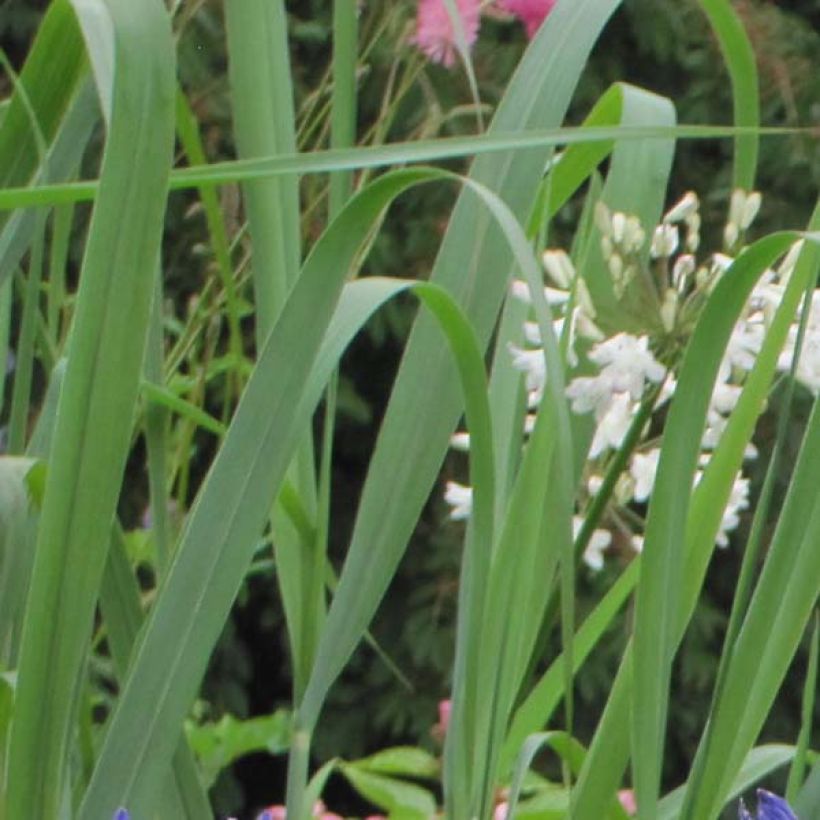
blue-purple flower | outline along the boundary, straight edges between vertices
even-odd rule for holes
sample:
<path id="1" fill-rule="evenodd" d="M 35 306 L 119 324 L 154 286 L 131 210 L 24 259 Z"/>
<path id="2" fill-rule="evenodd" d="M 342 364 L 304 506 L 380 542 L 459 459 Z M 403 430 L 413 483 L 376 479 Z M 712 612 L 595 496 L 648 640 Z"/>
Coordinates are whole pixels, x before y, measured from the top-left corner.
<path id="1" fill-rule="evenodd" d="M 757 812 L 754 816 L 748 812 L 742 800 L 739 805 L 739 820 L 797 820 L 797 817 L 786 801 L 770 792 L 758 788 L 757 793 L 758 802 Z"/>
<path id="2" fill-rule="evenodd" d="M 130 815 L 128 811 L 123 808 L 119 808 L 114 812 L 113 820 L 130 820 Z"/>

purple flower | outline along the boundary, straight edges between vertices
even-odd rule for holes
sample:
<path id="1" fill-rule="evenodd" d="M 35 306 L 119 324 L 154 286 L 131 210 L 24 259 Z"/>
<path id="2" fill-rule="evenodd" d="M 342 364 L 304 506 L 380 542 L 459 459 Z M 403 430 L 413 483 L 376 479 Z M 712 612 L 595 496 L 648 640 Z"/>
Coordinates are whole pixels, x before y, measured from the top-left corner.
<path id="1" fill-rule="evenodd" d="M 119 808 L 114 812 L 113 820 L 130 820 L 130 815 L 128 811 L 123 808 Z"/>
<path id="2" fill-rule="evenodd" d="M 739 820 L 797 820 L 797 817 L 784 799 L 762 789 L 757 789 L 758 804 L 756 815 L 750 815 L 741 799 L 739 806 Z"/>

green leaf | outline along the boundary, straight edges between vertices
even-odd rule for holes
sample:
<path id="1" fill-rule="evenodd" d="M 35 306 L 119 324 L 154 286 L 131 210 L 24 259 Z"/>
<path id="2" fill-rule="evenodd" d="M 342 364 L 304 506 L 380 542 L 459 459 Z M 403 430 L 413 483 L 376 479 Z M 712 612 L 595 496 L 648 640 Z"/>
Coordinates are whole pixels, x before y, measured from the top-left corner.
<path id="1" fill-rule="evenodd" d="M 80 282 L 70 356 L 58 412 L 20 658 L 20 687 L 11 735 L 6 812 L 10 816 L 58 817 L 63 805 L 76 704 L 97 594 L 130 440 L 155 263 L 159 249 L 173 139 L 173 91 L 174 57 L 169 22 L 162 3 L 152 0 L 136 6 L 127 0 L 111 0 L 94 8 L 109 19 L 116 42 L 109 43 L 117 63 L 114 93 L 117 103 L 111 117 L 103 162 L 99 195 L 92 218 Z M 58 620 L 42 618 L 43 612 L 60 612 Z"/>
<path id="2" fill-rule="evenodd" d="M 413 777 L 435 777 L 439 774 L 440 768 L 437 759 L 424 750 L 416 747 L 395 747 L 383 750 L 363 759 L 348 764 L 349 766 L 384 775 L 399 775 Z"/>
<path id="3" fill-rule="evenodd" d="M 397 820 L 428 820 L 436 813 L 436 805 L 432 794 L 420 786 L 393 778 L 363 770 L 351 765 L 341 764 L 340 769 L 353 787 L 365 798 L 389 813 L 391 817 Z"/>
<path id="4" fill-rule="evenodd" d="M 759 125 L 760 117 L 759 87 L 756 56 L 739 14 L 728 0 L 698 0 L 716 36 L 730 76 L 733 100 L 733 120 L 736 125 L 752 129 Z M 750 191 L 754 186 L 758 158 L 759 136 L 753 129 L 735 138 L 734 168 L 733 179 L 734 187 Z"/>
<path id="5" fill-rule="evenodd" d="M 135 814 L 147 813 L 176 742 L 182 724 L 257 543 L 274 496 L 283 479 L 304 419 L 317 403 L 323 383 L 308 396 L 306 381 L 345 278 L 347 267 L 376 218 L 393 197 L 410 186 L 440 176 L 440 172 L 414 168 L 385 175 L 354 199 L 314 248 L 269 339 L 264 346 L 221 449 L 202 486 L 145 628 L 144 636 L 116 710 L 81 811 L 83 817 L 96 818 L 126 804 Z M 147 721 L 144 706 L 151 703 L 151 717 Z"/>
<path id="6" fill-rule="evenodd" d="M 196 724 L 192 722 L 186 723 L 185 730 L 189 745 L 195 754 L 201 768 L 206 789 L 212 786 L 219 774 L 245 755 L 256 752 L 266 752 L 273 755 L 285 753 L 289 749 L 290 733 L 290 714 L 285 710 L 279 710 L 271 715 L 241 720 L 231 715 L 225 715 L 216 723 Z"/>

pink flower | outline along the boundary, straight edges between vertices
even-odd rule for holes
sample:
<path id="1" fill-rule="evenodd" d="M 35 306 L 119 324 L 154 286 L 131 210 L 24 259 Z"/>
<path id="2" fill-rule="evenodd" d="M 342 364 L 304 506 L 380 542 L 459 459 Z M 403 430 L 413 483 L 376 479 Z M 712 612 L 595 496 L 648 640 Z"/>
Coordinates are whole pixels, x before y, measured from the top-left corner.
<path id="1" fill-rule="evenodd" d="M 439 720 L 431 729 L 431 734 L 439 743 L 443 744 L 451 716 L 452 704 L 450 699 L 439 701 L 438 708 Z"/>
<path id="2" fill-rule="evenodd" d="M 630 789 L 625 789 L 618 792 L 618 798 L 623 809 L 631 816 L 635 815 L 637 812 L 637 805 L 634 791 Z"/>
<path id="3" fill-rule="evenodd" d="M 450 68 L 455 62 L 456 50 L 456 33 L 449 15 L 445 0 L 419 0 L 416 32 L 412 40 L 427 56 L 431 61 L 440 63 Z M 472 45 L 477 38 L 480 20 L 480 0 L 455 0 L 468 47 Z"/>
<path id="4" fill-rule="evenodd" d="M 500 6 L 505 11 L 518 17 L 525 25 L 528 37 L 532 38 L 555 5 L 556 0 L 499 0 Z"/>

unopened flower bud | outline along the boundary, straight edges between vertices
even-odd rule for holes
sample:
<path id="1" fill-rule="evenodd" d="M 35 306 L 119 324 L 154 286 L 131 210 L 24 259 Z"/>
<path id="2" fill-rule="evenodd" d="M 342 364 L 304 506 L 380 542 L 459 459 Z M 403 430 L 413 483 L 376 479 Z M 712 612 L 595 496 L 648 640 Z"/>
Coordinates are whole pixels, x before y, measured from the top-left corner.
<path id="1" fill-rule="evenodd" d="M 675 261 L 672 272 L 672 282 L 679 293 L 685 290 L 689 279 L 695 271 L 696 265 L 695 258 L 690 254 L 682 254 Z"/>
<path id="2" fill-rule="evenodd" d="M 756 217 L 760 209 L 762 200 L 760 192 L 755 191 L 749 193 L 745 200 L 739 223 L 742 230 L 748 229 Z"/>
<path id="3" fill-rule="evenodd" d="M 739 237 L 739 231 L 737 223 L 731 221 L 725 226 L 724 233 L 724 244 L 725 248 L 730 249 L 734 247 Z"/>
<path id="4" fill-rule="evenodd" d="M 663 302 L 660 309 L 661 320 L 665 330 L 671 333 L 675 325 L 678 303 L 678 295 L 676 290 L 669 288 L 665 293 Z"/>
<path id="5" fill-rule="evenodd" d="M 624 239 L 627 222 L 627 219 L 625 214 L 621 212 L 615 212 L 612 216 L 611 220 L 612 228 L 612 237 L 615 243 L 619 244 L 623 243 Z"/>
<path id="6" fill-rule="evenodd" d="M 690 253 L 695 253 L 699 247 L 700 239 L 701 216 L 696 211 L 684 220 L 687 228 L 687 235 L 685 244 L 686 250 Z"/>
<path id="7" fill-rule="evenodd" d="M 618 253 L 613 252 L 608 261 L 609 270 L 613 280 L 616 285 L 621 281 L 623 273 L 623 261 L 621 257 Z"/>
<path id="8" fill-rule="evenodd" d="M 576 275 L 575 269 L 571 260 L 567 254 L 562 250 L 546 250 L 543 254 L 542 259 L 546 272 L 559 287 L 569 290 Z"/>
<path id="9" fill-rule="evenodd" d="M 672 256 L 677 249 L 679 242 L 679 232 L 676 225 L 663 223 L 657 226 L 654 231 L 652 241 L 650 253 L 652 258 L 668 258 Z"/>
<path id="10" fill-rule="evenodd" d="M 699 200 L 697 196 L 693 191 L 689 191 L 670 209 L 664 217 L 664 222 L 671 223 L 683 221 L 691 217 L 699 209 Z"/>
<path id="11" fill-rule="evenodd" d="M 623 242 L 623 247 L 626 253 L 630 254 L 638 252 L 643 246 L 645 239 L 645 233 L 638 218 L 634 216 L 630 216 L 626 219 Z"/>
<path id="12" fill-rule="evenodd" d="M 594 211 L 595 222 L 598 229 L 603 236 L 609 236 L 612 232 L 612 225 L 611 212 L 604 202 L 599 200 L 596 204 Z"/>
<path id="13" fill-rule="evenodd" d="M 595 319 L 596 311 L 590 293 L 584 280 L 579 277 L 576 282 L 576 287 L 575 291 L 577 305 L 590 317 Z"/>

